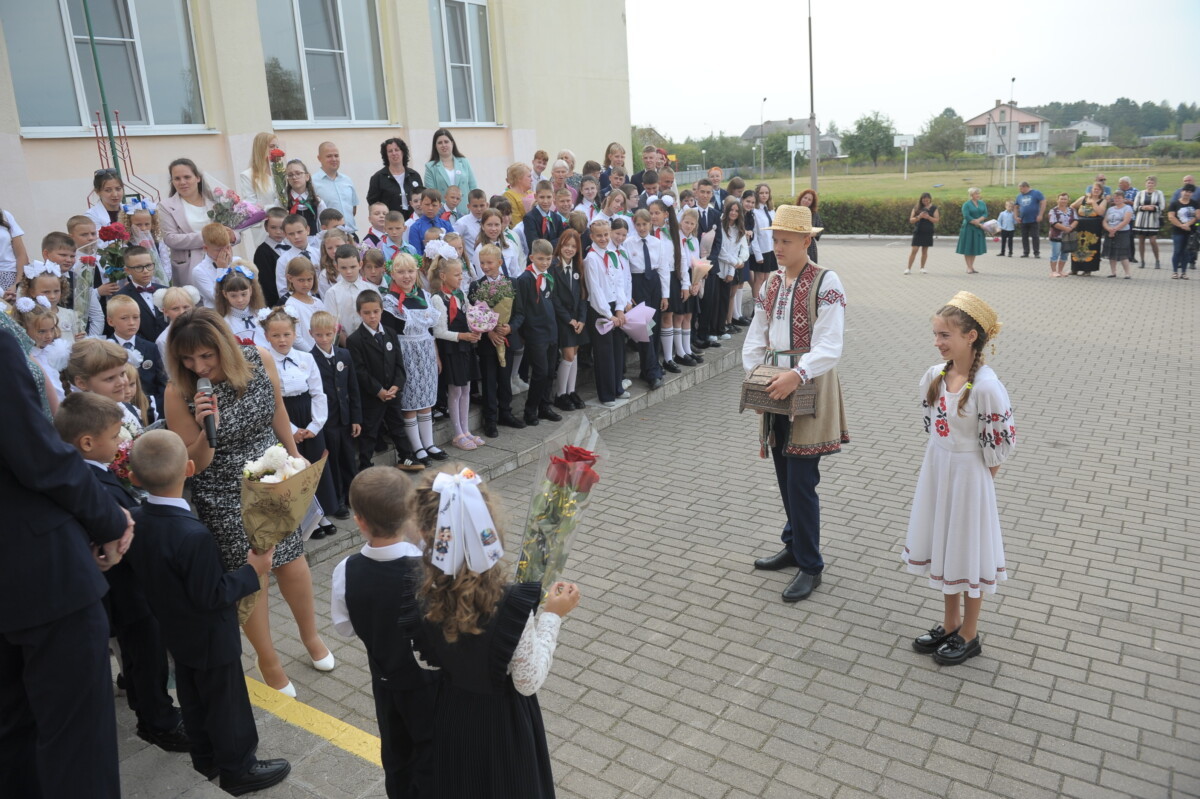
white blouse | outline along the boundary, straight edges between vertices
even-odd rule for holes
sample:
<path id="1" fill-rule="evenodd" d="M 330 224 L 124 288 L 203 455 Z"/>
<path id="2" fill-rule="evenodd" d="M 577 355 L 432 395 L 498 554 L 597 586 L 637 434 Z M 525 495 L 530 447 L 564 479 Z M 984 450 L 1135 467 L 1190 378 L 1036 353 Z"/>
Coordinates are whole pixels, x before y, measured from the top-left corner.
<path id="1" fill-rule="evenodd" d="M 786 356 L 781 366 L 791 366 L 805 382 L 828 372 L 836 366 L 842 355 L 845 313 L 845 290 L 835 272 L 827 271 L 819 288 L 820 294 L 817 301 L 817 317 L 812 323 L 810 352 L 799 356 Z M 792 348 L 791 332 L 792 320 L 791 307 L 792 295 L 799 280 L 781 286 L 773 308 L 765 308 L 768 290 L 773 278 L 769 276 L 763 285 L 756 301 L 754 315 L 743 345 L 743 367 L 748 375 L 756 366 L 764 364 L 768 350 L 787 350 Z M 785 277 L 785 269 L 775 273 Z M 813 286 L 811 291 L 818 291 L 818 286 Z"/>
<path id="2" fill-rule="evenodd" d="M 773 252 L 773 232 L 767 228 L 773 223 L 774 212 L 760 206 L 754 210 L 754 234 L 751 240 L 751 253 L 756 261 L 761 262 L 764 254 L 768 252 Z"/>
<path id="3" fill-rule="evenodd" d="M 255 346 L 270 347 L 261 323 L 257 319 L 256 312 L 248 308 L 240 311 L 231 308 L 224 318 L 227 324 L 236 337 L 240 339 L 251 339 Z"/>
<path id="4" fill-rule="evenodd" d="M 296 321 L 296 333 L 295 346 L 304 351 L 309 352 L 315 347 L 315 342 L 311 336 L 310 330 L 311 318 L 316 312 L 326 310 L 325 306 L 321 299 L 310 296 L 312 303 L 306 303 L 290 296 L 283 305 L 288 308 L 295 310 L 298 317 Z"/>
<path id="5" fill-rule="evenodd" d="M 328 407 L 319 370 L 312 354 L 292 348 L 287 354 L 279 354 L 274 348 L 270 348 L 280 379 L 281 392 L 283 397 L 298 396 L 308 393 L 311 398 L 311 421 L 305 428 L 314 434 L 320 433 L 328 417 Z M 291 429 L 294 434 L 299 428 L 292 423 Z"/>

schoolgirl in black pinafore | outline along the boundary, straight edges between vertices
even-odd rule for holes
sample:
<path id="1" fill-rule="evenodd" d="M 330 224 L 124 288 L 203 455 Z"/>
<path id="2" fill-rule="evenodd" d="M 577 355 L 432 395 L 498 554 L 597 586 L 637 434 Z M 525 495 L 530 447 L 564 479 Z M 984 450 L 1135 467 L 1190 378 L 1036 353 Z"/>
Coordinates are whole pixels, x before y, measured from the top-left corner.
<path id="1" fill-rule="evenodd" d="M 466 386 L 480 377 L 474 343 L 467 341 L 450 341 L 438 338 L 437 342 L 438 350 L 442 363 L 442 374 L 446 377 L 447 385 Z M 447 311 L 447 330 L 456 333 L 471 333 L 465 314 L 467 300 L 461 291 L 455 291 L 452 295 L 444 293 L 439 294 Z M 451 299 L 453 295 L 455 313 L 451 313 Z"/>
<path id="2" fill-rule="evenodd" d="M 584 276 L 581 270 L 576 268 L 572 262 L 555 258 L 549 270 L 551 276 L 558 326 L 558 347 L 580 347 L 588 343 L 586 326 L 583 333 L 576 333 L 570 324 L 571 320 L 586 321 L 588 308 Z"/>

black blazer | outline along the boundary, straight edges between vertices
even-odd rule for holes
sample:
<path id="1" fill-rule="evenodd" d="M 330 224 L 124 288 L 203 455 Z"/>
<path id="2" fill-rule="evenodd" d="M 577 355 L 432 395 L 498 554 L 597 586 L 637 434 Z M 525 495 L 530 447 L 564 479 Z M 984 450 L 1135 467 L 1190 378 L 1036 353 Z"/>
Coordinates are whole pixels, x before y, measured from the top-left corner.
<path id="1" fill-rule="evenodd" d="M 349 425 L 362 423 L 361 397 L 359 384 L 350 353 L 347 349 L 334 346 L 334 359 L 328 359 L 316 346 L 311 352 L 322 378 L 323 389 L 328 401 L 328 413 L 327 426 L 345 427 Z"/>
<path id="2" fill-rule="evenodd" d="M 390 211 L 400 211 L 406 219 L 411 218 L 414 212 L 414 196 L 425 189 L 420 174 L 407 166 L 403 178 L 404 192 L 408 200 L 408 208 L 402 207 L 400 187 L 386 166 L 372 175 L 367 192 L 366 197 L 368 207 L 378 201 L 387 205 Z"/>
<path id="3" fill-rule="evenodd" d="M 396 386 L 402 391 L 406 381 L 406 375 L 397 335 L 381 324 L 380 329 L 383 334 L 383 342 L 378 341 L 363 323 L 348 338 L 347 343 L 360 389 L 362 402 L 378 401 L 378 392 Z"/>
<path id="4" fill-rule="evenodd" d="M 553 288 L 555 309 L 559 328 L 567 328 L 572 319 L 586 322 L 588 304 L 584 296 L 584 279 L 581 269 L 579 272 L 571 271 L 578 276 L 573 278 L 556 258 L 549 271 L 553 278 L 554 284 Z"/>
<path id="5" fill-rule="evenodd" d="M 176 661 L 194 669 L 214 668 L 239 660 L 241 653 L 241 640 L 236 601 L 260 589 L 258 574 L 248 563 L 230 573 L 223 570 L 217 545 L 210 531 L 191 513 L 180 508 L 147 503 L 133 512 L 137 539 L 123 562 L 129 564 L 137 578 L 159 623 L 163 640 Z"/>
<path id="6" fill-rule="evenodd" d="M 281 301 L 276 282 L 276 266 L 281 251 L 276 248 L 276 244 L 268 238 L 258 246 L 253 256 L 253 260 L 259 274 L 258 278 L 261 286 L 267 307 L 276 307 Z M 283 244 L 289 251 L 292 247 L 284 241 Z"/>
<path id="7" fill-rule="evenodd" d="M 135 289 L 131 283 L 128 283 L 116 292 L 131 297 L 137 301 L 141 314 L 138 335 L 152 342 L 156 341 L 158 337 L 168 325 L 167 319 L 157 308 L 153 303 L 152 294 L 143 294 Z M 152 282 L 151 287 L 156 290 L 164 289 L 168 287 Z M 111 328 L 105 324 L 105 335 L 111 335 Z"/>
<path id="8" fill-rule="evenodd" d="M 162 357 L 154 340 L 148 340 L 137 334 L 133 340 L 134 347 L 142 356 L 141 361 L 135 365 L 145 394 L 154 400 L 154 412 L 148 422 L 153 422 L 163 417 L 165 407 L 164 402 L 164 394 L 168 379 Z M 110 335 L 109 340 L 116 342 L 115 336 Z"/>
<path id="9" fill-rule="evenodd" d="M 522 223 L 527 245 L 531 250 L 533 242 L 537 239 L 548 239 L 552 245 L 556 245 L 564 227 L 561 219 L 555 211 L 551 211 L 547 218 L 543 217 L 541 209 L 536 205 L 523 215 Z M 542 219 L 545 218 L 547 223 L 545 233 L 542 232 Z"/>
<path id="10" fill-rule="evenodd" d="M 544 279 L 542 290 L 538 292 L 536 278 L 533 272 L 527 269 L 513 282 L 515 295 L 512 314 L 509 325 L 520 331 L 522 338 L 528 343 L 545 343 L 557 342 L 557 313 L 553 290 L 551 284 L 554 279 L 549 273 Z"/>
<path id="11" fill-rule="evenodd" d="M 5 508 L 5 519 L 0 531 L 5 556 L 0 559 L 0 634 L 49 623 L 85 608 L 100 599 L 107 590 L 107 584 L 93 560 L 88 544 L 117 540 L 125 532 L 126 518 L 119 505 L 111 498 L 76 451 L 60 439 L 47 416 L 41 410 L 40 399 L 22 349 L 11 334 L 0 331 L 0 405 L 5 411 L 5 429 L 0 438 L 0 507 Z"/>
<path id="12" fill-rule="evenodd" d="M 151 612 L 144 593 L 126 559 L 103 573 L 111 589 L 106 601 L 110 611 L 112 623 L 117 626 L 124 626 L 137 622 L 150 616 Z M 108 470 L 87 464 L 109 495 L 123 507 L 131 512 L 140 505 L 140 500 L 126 488 L 114 474 Z M 135 541 L 138 532 L 135 528 Z"/>
<path id="13" fill-rule="evenodd" d="M 721 211 L 711 203 L 707 208 L 699 211 L 699 228 L 696 235 L 698 239 L 710 230 L 716 228 L 711 249 L 709 253 L 709 258 L 715 266 L 717 258 L 721 251 L 723 238 L 723 232 L 721 226 Z M 708 273 L 715 277 L 718 270 L 714 268 Z"/>

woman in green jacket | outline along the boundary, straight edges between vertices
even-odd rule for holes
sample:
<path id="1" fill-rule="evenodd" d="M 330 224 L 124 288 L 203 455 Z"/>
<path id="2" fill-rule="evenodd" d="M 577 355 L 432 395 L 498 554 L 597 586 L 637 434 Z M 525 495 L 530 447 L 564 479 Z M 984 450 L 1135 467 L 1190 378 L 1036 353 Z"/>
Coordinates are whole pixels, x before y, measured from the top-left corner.
<path id="1" fill-rule="evenodd" d="M 460 216 L 468 213 L 468 193 L 478 187 L 469 160 L 461 154 L 450 131 L 440 127 L 434 134 L 430 160 L 425 164 L 424 177 L 425 188 L 437 189 L 444 196 L 448 187 L 452 185 L 458 186 L 461 191 L 461 199 L 456 210 Z"/>

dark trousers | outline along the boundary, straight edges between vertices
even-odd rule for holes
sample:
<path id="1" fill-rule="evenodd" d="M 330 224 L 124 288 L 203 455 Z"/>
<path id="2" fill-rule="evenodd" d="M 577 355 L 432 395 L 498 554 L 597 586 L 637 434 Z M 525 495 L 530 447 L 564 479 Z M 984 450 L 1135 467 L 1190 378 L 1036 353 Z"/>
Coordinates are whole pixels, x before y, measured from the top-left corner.
<path id="1" fill-rule="evenodd" d="M 660 337 L 656 334 L 659 327 L 656 323 L 655 330 L 651 333 L 649 342 L 636 344 L 639 357 L 639 377 L 649 382 L 663 376 Z M 656 320 L 658 318 L 661 301 L 661 286 L 657 272 L 648 271 L 640 274 L 632 274 L 632 297 L 635 304 L 644 303 L 655 311 Z"/>
<path id="2" fill-rule="evenodd" d="M 557 341 L 547 342 L 526 331 L 524 337 L 524 364 L 528 364 L 529 372 L 529 387 L 524 412 L 526 417 L 535 415 L 540 407 L 550 402 L 552 397 L 553 379 L 553 370 L 557 364 Z"/>
<path id="3" fill-rule="evenodd" d="M 1021 222 L 1021 230 L 1023 249 L 1023 254 L 1027 256 L 1030 252 L 1030 242 L 1032 239 L 1032 250 L 1035 257 L 1040 256 L 1040 223 L 1036 222 Z"/>
<path id="4" fill-rule="evenodd" d="M 99 600 L 70 615 L 36 627 L 0 634 L 0 790 L 5 796 L 62 799 L 85 796 L 100 799 L 120 798 L 115 712 L 108 652 L 109 623 Z"/>
<path id="5" fill-rule="evenodd" d="M 724 315 L 722 309 L 721 297 L 725 297 L 724 307 L 727 307 L 728 300 L 726 284 L 720 280 L 715 267 L 706 275 L 703 283 L 704 287 L 704 294 L 700 301 L 700 320 L 695 329 L 700 335 L 711 338 L 720 336 L 724 330 Z"/>
<path id="6" fill-rule="evenodd" d="M 477 350 L 481 379 L 481 391 L 484 402 L 482 411 L 484 422 L 496 423 L 501 413 L 511 414 L 512 393 L 511 384 L 512 351 L 506 348 L 506 363 L 501 367 L 496 349 L 488 337 L 484 334 L 477 345 Z"/>
<path id="7" fill-rule="evenodd" d="M 399 393 L 396 398 L 385 403 L 376 397 L 363 396 L 362 401 L 363 425 L 358 441 L 359 463 L 359 471 L 371 467 L 376 441 L 385 434 L 390 437 L 400 459 L 413 455 L 405 433 Z"/>
<path id="8" fill-rule="evenodd" d="M 240 659 L 225 665 L 202 669 L 195 669 L 176 662 L 176 684 L 190 746 L 190 752 L 194 769 L 206 772 L 215 765 L 224 777 L 236 777 L 246 773 L 255 761 L 258 737 Z"/>
<path id="9" fill-rule="evenodd" d="M 347 505 L 349 486 L 357 472 L 355 448 L 356 440 L 352 437 L 349 425 L 328 425 L 323 429 L 329 454 L 326 471 L 331 474 L 335 492 L 340 504 Z M 335 508 L 326 512 L 336 512 Z"/>
<path id="10" fill-rule="evenodd" d="M 999 230 L 1000 240 L 1000 251 L 999 255 L 1004 256 L 1006 252 L 1010 255 L 1013 254 L 1015 231 Z"/>
<path id="11" fill-rule="evenodd" d="M 1190 255 L 1187 250 L 1188 241 L 1191 234 L 1187 232 L 1183 232 L 1176 228 L 1172 233 L 1172 242 L 1173 246 L 1172 257 L 1172 266 L 1173 272 L 1187 272 Z"/>
<path id="12" fill-rule="evenodd" d="M 120 647 L 120 658 L 128 705 L 135 713 L 139 727 L 152 731 L 165 732 L 175 729 L 180 721 L 180 714 L 167 691 L 169 671 L 166 649 L 157 619 L 152 614 L 131 567 L 127 564 L 118 564 L 104 574 L 110 589 L 103 601 L 109 612 L 110 628 Z"/>
<path id="13" fill-rule="evenodd" d="M 425 799 L 432 796 L 432 749 L 434 706 L 434 694 L 432 688 L 403 691 L 392 690 L 377 679 L 372 679 L 372 685 L 381 740 L 381 759 L 385 774 L 385 788 L 388 799 Z"/>
<path id="14" fill-rule="evenodd" d="M 824 564 L 820 552 L 820 506 L 816 488 L 820 481 L 819 458 L 786 457 L 782 452 L 789 438 L 790 424 L 785 416 L 773 416 L 776 446 L 772 447 L 772 455 L 781 496 L 787 519 L 781 537 L 784 547 L 790 550 L 803 572 L 814 575 L 823 572 Z"/>
<path id="15" fill-rule="evenodd" d="M 621 340 L 615 329 L 601 335 L 596 328 L 596 322 L 600 317 L 589 306 L 587 329 L 587 334 L 592 345 L 593 367 L 598 401 L 603 402 L 613 402 L 622 391 L 619 374 L 623 366 L 624 354 L 620 344 Z"/>

